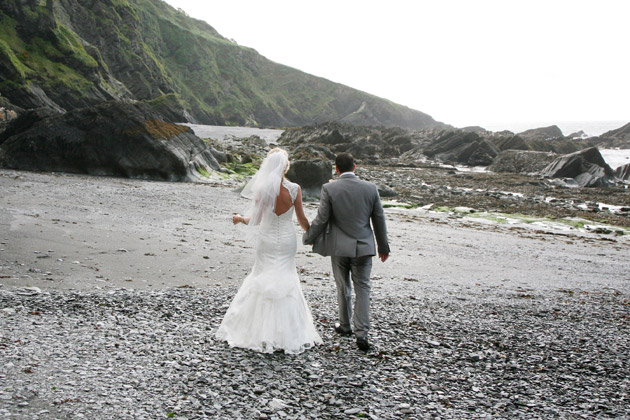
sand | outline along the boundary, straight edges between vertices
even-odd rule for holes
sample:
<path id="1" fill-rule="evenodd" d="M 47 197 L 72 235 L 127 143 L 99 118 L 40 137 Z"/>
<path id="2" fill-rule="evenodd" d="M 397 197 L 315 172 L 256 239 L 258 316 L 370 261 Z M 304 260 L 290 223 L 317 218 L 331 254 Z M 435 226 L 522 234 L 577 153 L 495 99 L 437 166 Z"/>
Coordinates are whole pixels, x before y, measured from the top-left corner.
<path id="1" fill-rule="evenodd" d="M 41 289 L 146 288 L 192 287 L 207 288 L 238 285 L 250 269 L 253 262 L 253 248 L 245 239 L 243 225 L 233 226 L 230 216 L 245 209 L 248 203 L 235 192 L 236 182 L 206 183 L 170 183 L 62 174 L 48 174 L 0 170 L 0 288 L 37 287 Z M 626 292 L 630 289 L 630 241 L 627 235 L 618 237 L 524 225 L 478 222 L 458 216 L 424 210 L 386 209 L 392 256 L 385 264 L 375 260 L 373 271 L 374 285 L 386 293 L 388 279 L 414 282 L 414 293 L 451 294 L 469 288 L 528 290 L 600 290 L 607 287 Z M 329 260 L 311 253 L 310 248 L 299 243 L 296 261 L 303 281 L 313 287 L 331 282 Z M 317 203 L 306 203 L 307 216 L 312 220 L 316 213 Z M 302 234 L 296 222 L 297 240 Z"/>

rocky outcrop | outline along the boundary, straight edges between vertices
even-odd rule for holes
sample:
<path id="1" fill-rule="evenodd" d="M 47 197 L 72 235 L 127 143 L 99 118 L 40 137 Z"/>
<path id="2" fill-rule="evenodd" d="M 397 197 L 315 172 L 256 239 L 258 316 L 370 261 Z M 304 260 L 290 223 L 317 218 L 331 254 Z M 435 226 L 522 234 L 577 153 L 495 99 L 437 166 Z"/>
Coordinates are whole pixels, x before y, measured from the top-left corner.
<path id="1" fill-rule="evenodd" d="M 461 127 L 460 130 L 466 132 L 472 132 L 476 133 L 480 135 L 487 135 L 491 134 L 491 132 L 480 126 L 467 126 L 465 127 Z"/>
<path id="2" fill-rule="evenodd" d="M 0 44 L 0 92 L 18 106 L 28 109 L 42 106 L 60 110 L 71 110 L 112 100 L 129 101 L 143 100 L 156 101 L 162 115 L 179 118 L 173 121 L 201 122 L 205 124 L 291 127 L 333 120 L 356 124 L 395 126 L 417 129 L 446 126 L 426 114 L 369 94 L 270 61 L 253 50 L 225 38 L 207 23 L 191 18 L 162 1 L 130 0 L 121 1 L 33 0 L 2 0 L 0 4 L 0 21 L 2 25 Z"/>
<path id="3" fill-rule="evenodd" d="M 567 136 L 566 137 L 570 139 L 585 139 L 590 137 L 589 135 L 582 130 L 579 130 L 579 131 L 572 133 Z"/>
<path id="4" fill-rule="evenodd" d="M 609 185 L 614 182 L 615 175 L 613 171 L 604 160 L 597 148 L 592 147 L 587 149 L 559 157 L 542 170 L 540 174 L 545 177 L 554 178 L 573 178 L 581 187 L 604 187 Z"/>
<path id="5" fill-rule="evenodd" d="M 12 104 L 7 98 L 0 96 L 0 134 L 4 131 L 11 121 L 15 120 L 18 116 L 18 115 L 24 111 L 23 109 Z"/>
<path id="6" fill-rule="evenodd" d="M 630 183 L 630 163 L 622 166 L 619 166 L 615 171 L 615 175 L 619 180 L 623 182 Z"/>
<path id="7" fill-rule="evenodd" d="M 517 134 L 521 137 L 525 139 L 538 140 L 548 140 L 558 138 L 563 138 L 563 134 L 559 127 L 552 125 L 552 126 L 537 128 L 524 131 Z"/>
<path id="8" fill-rule="evenodd" d="M 520 136 L 511 134 L 503 135 L 496 135 L 492 137 L 492 141 L 501 151 L 508 150 L 531 150 L 530 144 Z M 549 152 L 550 150 L 544 150 Z"/>
<path id="9" fill-rule="evenodd" d="M 493 143 L 473 132 L 453 131 L 446 131 L 441 133 L 433 143 L 424 149 L 425 155 L 447 163 L 460 164 L 472 166 L 486 166 L 491 164 L 493 160 L 498 154 L 499 150 Z"/>
<path id="10" fill-rule="evenodd" d="M 291 154 L 291 159 L 298 160 L 325 160 L 334 161 L 335 155 L 330 149 L 324 146 L 316 144 L 303 144 L 298 146 L 294 149 Z"/>
<path id="11" fill-rule="evenodd" d="M 612 138 L 622 140 L 630 140 L 630 123 L 627 124 L 617 129 L 609 131 L 601 135 L 600 137 L 605 138 Z"/>
<path id="12" fill-rule="evenodd" d="M 169 181 L 190 181 L 200 179 L 201 175 L 220 168 L 209 147 L 187 127 L 167 122 L 148 105 L 143 103 L 132 104 L 117 102 L 110 102 L 96 107 L 79 109 L 60 115 L 49 109 L 42 109 L 26 112 L 14 121 L 0 137 L 0 167 L 23 170 L 64 172 Z"/>
<path id="13" fill-rule="evenodd" d="M 544 152 L 521 150 L 503 150 L 494 159 L 488 170 L 500 173 L 519 173 L 523 174 L 538 173 L 548 166 L 558 155 L 552 152 Z"/>
<path id="14" fill-rule="evenodd" d="M 560 154 L 566 154 L 575 152 L 590 146 L 587 142 L 577 139 L 572 139 L 560 137 L 549 139 L 538 138 L 535 136 L 527 138 L 519 134 L 515 135 L 505 133 L 501 134 L 495 133 L 489 139 L 501 150 L 524 150 L 548 152 L 554 152 Z"/>
<path id="15" fill-rule="evenodd" d="M 22 113 L 19 117 L 15 119 L 9 124 L 4 132 L 0 134 L 0 146 L 8 139 L 27 130 L 39 121 L 62 114 L 61 112 L 49 108 L 45 108 L 40 108 L 32 109 Z"/>
<path id="16" fill-rule="evenodd" d="M 600 148 L 630 148 L 630 123 L 629 123 L 619 128 L 607 132 L 598 137 L 588 139 L 590 143 Z"/>
<path id="17" fill-rule="evenodd" d="M 17 112 L 13 109 L 9 109 L 4 107 L 0 107 L 0 133 L 4 131 L 11 121 L 15 120 L 18 116 Z"/>
<path id="18" fill-rule="evenodd" d="M 352 153 L 354 157 L 361 161 L 370 162 L 375 162 L 391 158 L 397 158 L 406 152 L 420 146 L 426 141 L 423 132 L 411 132 L 401 128 L 355 126 L 339 123 L 324 123 L 297 128 L 287 129 L 278 140 L 279 144 L 298 153 L 301 147 L 317 145 L 320 153 L 329 157 L 341 152 Z"/>

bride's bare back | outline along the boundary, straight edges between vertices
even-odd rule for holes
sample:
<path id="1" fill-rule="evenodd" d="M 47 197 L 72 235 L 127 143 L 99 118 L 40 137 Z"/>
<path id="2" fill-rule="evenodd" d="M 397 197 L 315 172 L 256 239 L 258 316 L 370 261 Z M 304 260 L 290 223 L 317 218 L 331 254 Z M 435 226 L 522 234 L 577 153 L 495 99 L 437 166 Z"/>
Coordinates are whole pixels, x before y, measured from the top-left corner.
<path id="1" fill-rule="evenodd" d="M 276 200 L 274 213 L 278 216 L 280 216 L 289 210 L 293 206 L 295 206 L 295 212 L 299 225 L 306 231 L 308 231 L 310 225 L 304 213 L 302 202 L 302 196 L 301 189 L 299 189 L 294 204 L 292 201 L 290 193 L 284 185 L 281 185 L 279 193 Z M 249 224 L 249 217 L 244 217 L 240 215 L 234 215 L 232 220 L 234 224 L 240 223 Z"/>
<path id="2" fill-rule="evenodd" d="M 290 206 L 295 206 L 295 212 L 299 225 L 306 231 L 308 231 L 310 225 L 304 213 L 302 202 L 302 197 L 301 188 L 298 188 L 298 192 L 294 203 L 292 201 L 290 193 L 284 185 L 281 185 L 279 193 L 276 199 L 275 208 L 274 213 L 278 216 L 282 215 L 292 207 Z"/>
<path id="3" fill-rule="evenodd" d="M 276 199 L 275 208 L 274 213 L 278 216 L 283 214 L 290 209 L 293 205 L 290 193 L 285 186 L 281 185 L 279 193 Z"/>

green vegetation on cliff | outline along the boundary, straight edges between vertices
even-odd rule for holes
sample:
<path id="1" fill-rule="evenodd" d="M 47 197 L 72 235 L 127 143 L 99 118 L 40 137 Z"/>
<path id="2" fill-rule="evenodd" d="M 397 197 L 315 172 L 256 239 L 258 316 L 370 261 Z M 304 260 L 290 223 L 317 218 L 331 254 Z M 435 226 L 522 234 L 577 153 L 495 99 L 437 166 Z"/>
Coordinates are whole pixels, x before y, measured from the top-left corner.
<path id="1" fill-rule="evenodd" d="M 152 100 L 167 95 L 175 94 L 178 101 L 171 101 L 169 106 L 178 107 L 181 119 L 192 119 L 205 123 L 231 125 L 293 126 L 332 120 L 338 120 L 356 124 L 399 126 L 410 128 L 423 128 L 439 125 L 430 116 L 336 83 L 270 61 L 253 50 L 226 39 L 205 22 L 190 17 L 160 0 L 102 0 L 90 3 L 73 0 L 55 0 L 41 1 L 5 0 L 0 3 L 0 56 L 5 64 L 0 64 L 0 80 L 10 81 L 14 85 L 0 84 L 0 93 L 17 105 L 27 108 L 47 100 L 65 109 L 95 104 L 110 99 Z M 27 86 L 39 86 L 44 93 L 34 96 Z"/>

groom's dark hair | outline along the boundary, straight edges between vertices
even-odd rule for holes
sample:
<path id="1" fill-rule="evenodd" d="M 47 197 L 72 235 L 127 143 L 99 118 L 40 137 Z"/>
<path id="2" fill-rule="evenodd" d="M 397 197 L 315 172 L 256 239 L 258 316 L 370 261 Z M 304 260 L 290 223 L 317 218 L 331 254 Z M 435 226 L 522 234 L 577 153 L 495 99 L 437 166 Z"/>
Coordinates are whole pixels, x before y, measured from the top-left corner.
<path id="1" fill-rule="evenodd" d="M 340 173 L 349 172 L 353 170 L 354 164 L 354 159 L 352 154 L 343 152 L 337 155 L 335 160 L 335 164 L 338 169 Z"/>

